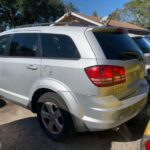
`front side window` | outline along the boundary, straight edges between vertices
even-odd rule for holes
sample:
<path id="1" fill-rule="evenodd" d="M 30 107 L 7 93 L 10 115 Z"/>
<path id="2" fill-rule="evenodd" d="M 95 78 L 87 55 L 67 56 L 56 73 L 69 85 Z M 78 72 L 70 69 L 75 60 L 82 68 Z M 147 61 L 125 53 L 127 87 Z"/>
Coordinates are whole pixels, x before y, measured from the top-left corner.
<path id="1" fill-rule="evenodd" d="M 38 45 L 38 34 L 34 33 L 20 33 L 22 34 L 18 33 L 20 34 L 15 34 L 12 39 L 10 47 L 10 54 L 9 54 L 10 56 L 25 57 L 35 57 L 37 55 Z"/>
<path id="2" fill-rule="evenodd" d="M 46 34 L 42 34 L 41 36 L 42 46 L 43 53 L 43 57 L 50 58 L 56 58 L 73 59 L 78 59 L 80 56 L 76 47 L 74 43 L 71 38 L 65 35 Z"/>
<path id="3" fill-rule="evenodd" d="M 0 55 L 3 55 L 6 50 L 7 50 L 9 43 L 9 36 L 7 35 L 3 36 L 1 36 L 0 39 Z"/>

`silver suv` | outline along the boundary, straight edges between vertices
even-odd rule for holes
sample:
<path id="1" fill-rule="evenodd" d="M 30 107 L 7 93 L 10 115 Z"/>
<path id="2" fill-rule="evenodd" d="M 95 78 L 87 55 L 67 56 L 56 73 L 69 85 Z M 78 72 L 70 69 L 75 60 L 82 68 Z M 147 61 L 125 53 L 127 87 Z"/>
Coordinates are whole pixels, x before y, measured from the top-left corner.
<path id="1" fill-rule="evenodd" d="M 58 141 L 63 140 L 72 134 L 75 130 L 79 132 L 103 130 L 114 128 L 136 116 L 146 103 L 148 92 L 148 85 L 144 78 L 144 69 L 145 65 L 143 61 L 143 55 L 137 46 L 124 30 L 116 28 L 109 28 L 103 27 L 99 28 L 83 27 L 63 27 L 59 26 L 53 27 L 48 26 L 46 27 L 34 27 L 20 28 L 7 31 L 0 34 L 0 93 L 1 97 L 21 104 L 32 110 L 33 112 L 37 114 L 39 121 L 46 134 L 52 139 Z"/>

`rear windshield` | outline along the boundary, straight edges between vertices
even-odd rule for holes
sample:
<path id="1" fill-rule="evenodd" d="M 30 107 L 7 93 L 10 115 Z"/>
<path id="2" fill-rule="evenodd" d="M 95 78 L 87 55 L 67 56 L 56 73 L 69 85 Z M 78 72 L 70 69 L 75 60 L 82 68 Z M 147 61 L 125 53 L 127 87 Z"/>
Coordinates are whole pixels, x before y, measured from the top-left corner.
<path id="1" fill-rule="evenodd" d="M 135 43 L 127 34 L 119 32 L 94 32 L 94 34 L 101 47 L 102 48 L 105 55 L 107 59 L 118 60 L 127 60 L 141 58 L 143 59 L 143 56 L 141 51 L 140 50 L 140 49 Z"/>
<path id="2" fill-rule="evenodd" d="M 144 53 L 150 53 L 150 41 L 148 39 L 139 37 L 135 37 L 137 38 L 133 38 L 134 40 L 141 49 L 143 52 Z"/>

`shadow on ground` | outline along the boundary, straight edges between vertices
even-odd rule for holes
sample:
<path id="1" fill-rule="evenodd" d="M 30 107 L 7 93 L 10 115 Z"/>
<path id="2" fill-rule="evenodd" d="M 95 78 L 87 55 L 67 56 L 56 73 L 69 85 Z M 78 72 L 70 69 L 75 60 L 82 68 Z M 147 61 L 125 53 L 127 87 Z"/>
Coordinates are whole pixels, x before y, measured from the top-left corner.
<path id="1" fill-rule="evenodd" d="M 24 118 L 26 119 L 19 120 L 1 125 L 0 126 L 0 140 L 2 145 L 2 149 L 5 150 L 110 150 L 112 146 L 112 142 L 126 142 L 135 141 L 141 139 L 150 115 L 150 101 L 146 106 L 146 108 L 135 118 L 131 120 L 125 124 L 121 126 L 119 131 L 115 131 L 111 130 L 98 132 L 91 133 L 91 132 L 76 134 L 73 138 L 68 140 L 67 142 L 61 143 L 56 143 L 50 140 L 43 132 L 40 126 L 36 117 Z M 11 107 L 8 108 L 11 109 Z"/>
<path id="2" fill-rule="evenodd" d="M 137 140 L 141 138 L 146 125 L 148 118 L 144 117 L 142 112 L 139 116 L 132 120 L 126 123 L 126 125 L 122 125 L 119 131 L 117 132 L 111 130 L 107 131 L 98 132 L 92 133 L 81 133 L 76 135 L 71 139 L 64 143 L 56 143 L 47 138 L 41 129 L 37 120 L 36 117 L 29 118 L 20 120 L 6 124 L 0 126 L 0 139 L 2 144 L 2 148 L 5 150 L 24 150 L 22 149 L 29 150 L 101 150 L 99 149 L 106 150 L 110 150 L 111 148 L 111 144 L 113 141 L 126 142 Z"/>

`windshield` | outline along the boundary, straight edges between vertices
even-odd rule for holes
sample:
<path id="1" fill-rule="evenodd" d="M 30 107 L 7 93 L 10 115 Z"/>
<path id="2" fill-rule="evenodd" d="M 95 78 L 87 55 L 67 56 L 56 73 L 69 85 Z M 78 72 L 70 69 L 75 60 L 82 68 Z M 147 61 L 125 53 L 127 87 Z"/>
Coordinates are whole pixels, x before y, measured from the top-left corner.
<path id="1" fill-rule="evenodd" d="M 127 34 L 118 32 L 94 32 L 94 34 L 96 38 L 104 52 L 104 53 L 107 58 L 107 59 L 120 60 L 128 60 L 132 59 L 143 58 L 143 55 L 140 49 L 136 44 Z"/>
<path id="2" fill-rule="evenodd" d="M 148 39 L 141 37 L 135 37 L 133 38 L 134 40 L 141 49 L 143 52 L 144 53 L 150 53 L 150 41 Z"/>

